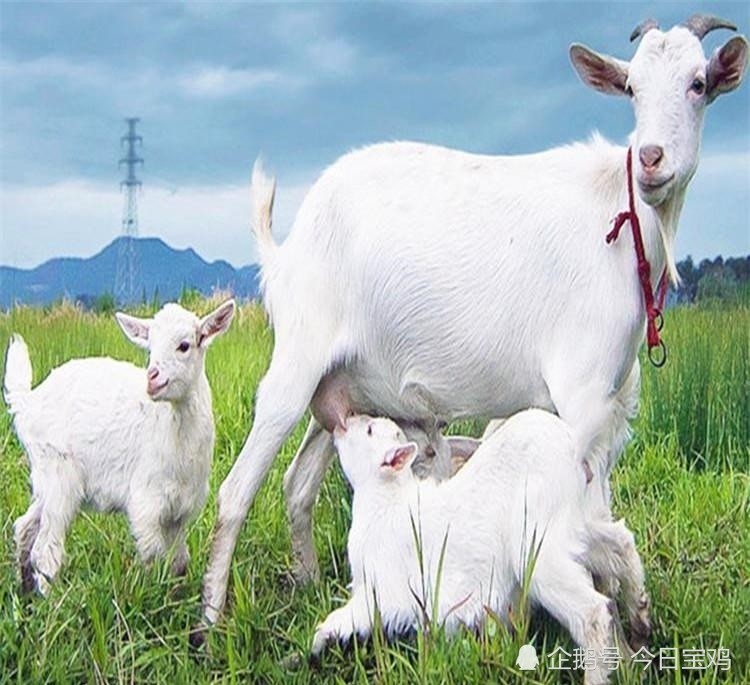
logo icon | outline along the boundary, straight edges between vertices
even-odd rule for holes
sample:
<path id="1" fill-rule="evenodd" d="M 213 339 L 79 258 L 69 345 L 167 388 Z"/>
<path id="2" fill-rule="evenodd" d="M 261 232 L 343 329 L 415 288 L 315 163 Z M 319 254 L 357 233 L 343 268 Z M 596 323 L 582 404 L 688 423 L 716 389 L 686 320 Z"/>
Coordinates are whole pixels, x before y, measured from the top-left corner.
<path id="1" fill-rule="evenodd" d="M 533 644 L 527 644 L 520 647 L 516 662 L 516 666 L 522 670 L 522 671 L 535 670 L 539 663 L 535 648 Z"/>

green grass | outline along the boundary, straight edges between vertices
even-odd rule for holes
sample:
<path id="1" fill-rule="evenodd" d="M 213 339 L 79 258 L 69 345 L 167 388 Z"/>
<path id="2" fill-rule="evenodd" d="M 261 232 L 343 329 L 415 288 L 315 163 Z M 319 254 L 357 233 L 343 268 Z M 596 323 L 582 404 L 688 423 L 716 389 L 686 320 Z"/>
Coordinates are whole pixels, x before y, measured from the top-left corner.
<path id="1" fill-rule="evenodd" d="M 228 334 L 212 347 L 206 364 L 214 392 L 217 442 L 209 503 L 188 537 L 193 559 L 188 577 L 179 581 L 170 577 L 165 562 L 146 569 L 137 561 L 133 542 L 122 516 L 85 513 L 78 517 L 67 538 L 67 559 L 49 598 L 21 596 L 13 560 L 12 523 L 28 504 L 28 468 L 5 411 L 0 416 L 0 683 L 108 682 L 147 683 L 255 682 L 272 683 L 362 683 L 581 682 L 581 675 L 550 670 L 545 659 L 531 678 L 513 666 L 520 646 L 531 639 L 543 655 L 560 646 L 572 653 L 573 643 L 553 622 L 540 616 L 516 622 L 521 628 L 514 636 L 490 619 L 481 635 L 466 634 L 448 642 L 438 630 L 389 645 L 379 638 L 349 650 L 332 649 L 317 668 L 304 659 L 317 622 L 347 598 L 346 536 L 350 514 L 348 491 L 337 467 L 328 474 L 317 506 L 315 532 L 324 581 L 317 587 L 295 588 L 289 583 L 290 547 L 281 488 L 282 475 L 302 437 L 302 424 L 289 439 L 256 500 L 234 556 L 229 606 L 224 619 L 210 635 L 208 649 L 194 655 L 188 648 L 188 631 L 199 617 L 199 594 L 215 513 L 215 495 L 251 426 L 254 392 L 268 362 L 273 338 L 258 307 L 244 307 Z M 684 309 L 668 313 L 664 334 L 671 352 L 667 366 L 659 372 L 644 362 L 642 404 L 633 439 L 613 476 L 614 509 L 634 530 L 647 572 L 655 631 L 650 647 L 729 648 L 733 663 L 729 673 L 648 672 L 646 682 L 750 683 L 750 341 L 750 309 L 740 306 L 730 309 Z M 21 308 L 0 316 L 0 349 L 4 350 L 11 331 L 22 332 L 31 349 L 35 384 L 53 367 L 74 356 L 105 354 L 144 364 L 146 356 L 125 341 L 112 318 L 81 313 L 63 305 L 47 311 Z M 635 674 L 619 671 L 620 682 L 640 682 Z"/>

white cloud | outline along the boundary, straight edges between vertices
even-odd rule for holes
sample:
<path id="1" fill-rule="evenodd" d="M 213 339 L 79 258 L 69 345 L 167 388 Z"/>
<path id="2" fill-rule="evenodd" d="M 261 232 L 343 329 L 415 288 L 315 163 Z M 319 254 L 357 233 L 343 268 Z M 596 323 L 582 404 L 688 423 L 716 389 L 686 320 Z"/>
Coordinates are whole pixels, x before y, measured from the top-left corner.
<path id="1" fill-rule="evenodd" d="M 31 267 L 54 256 L 86 256 L 92 254 L 105 244 L 109 236 L 114 237 L 119 229 L 122 200 L 116 190 L 77 179 L 72 179 L 48 185 L 38 186 L 25 186 L 5 185 L 0 192 L 0 250 L 2 254 L 1 264 L 22 267 Z"/>
<path id="2" fill-rule="evenodd" d="M 107 70 L 103 69 L 101 65 L 91 62 L 72 60 L 57 56 L 44 56 L 28 60 L 21 60 L 5 57 L 0 60 L 0 80 L 10 79 L 26 84 L 32 80 L 61 81 L 71 85 L 100 87 L 106 85 L 108 76 Z"/>
<path id="3" fill-rule="evenodd" d="M 122 97 L 123 103 L 132 103 L 134 98 L 142 102 L 146 93 L 146 99 L 157 101 L 169 92 L 190 98 L 217 99 L 252 91 L 264 86 L 272 85 L 289 87 L 301 83 L 300 79 L 290 74 L 268 68 L 246 69 L 233 68 L 219 64 L 208 64 L 188 65 L 177 71 L 163 67 L 150 66 L 124 69 L 109 64 L 84 61 L 77 61 L 58 57 L 47 56 L 28 60 L 6 58 L 0 59 L 0 80 L 6 85 L 32 90 L 40 84 L 53 83 L 58 84 L 62 83 L 71 88 L 86 90 L 88 96 Z M 334 66 L 339 65 L 344 57 L 333 53 L 329 58 Z"/>
<path id="4" fill-rule="evenodd" d="M 280 74 L 276 71 L 264 69 L 233 69 L 222 66 L 201 66 L 182 74 L 178 79 L 178 85 L 183 92 L 189 96 L 211 98 L 220 98 L 254 90 L 262 86 L 280 81 Z"/>
<path id="5" fill-rule="evenodd" d="M 38 186 L 5 185 L 0 192 L 0 264 L 29 268 L 56 256 L 91 256 L 119 235 L 123 198 L 112 186 L 74 179 Z M 182 187 L 177 190 L 149 186 L 138 197 L 141 236 L 158 236 L 175 248 L 193 247 L 205 260 L 223 259 L 238 267 L 256 261 L 256 251 L 249 224 L 250 198 L 249 183 L 219 186 Z M 309 183 L 287 186 L 279 184 L 275 206 L 274 231 L 279 241 L 288 233 L 299 205 L 309 187 Z"/>

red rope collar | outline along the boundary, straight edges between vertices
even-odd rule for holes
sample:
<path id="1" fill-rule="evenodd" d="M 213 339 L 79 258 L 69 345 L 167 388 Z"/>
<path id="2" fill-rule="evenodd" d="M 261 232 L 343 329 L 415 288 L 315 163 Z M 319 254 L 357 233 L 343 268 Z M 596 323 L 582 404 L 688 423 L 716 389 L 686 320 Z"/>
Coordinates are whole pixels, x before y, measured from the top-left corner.
<path id="1" fill-rule="evenodd" d="M 660 336 L 663 320 L 662 313 L 667 289 L 666 268 L 662 273 L 658 287 L 658 302 L 656 302 L 650 280 L 651 274 L 651 266 L 645 255 L 645 250 L 642 237 L 640 223 L 636 210 L 633 185 L 632 170 L 632 148 L 628 148 L 626 166 L 629 209 L 618 214 L 614 220 L 614 228 L 606 235 L 606 241 L 609 245 L 618 239 L 621 228 L 626 221 L 630 222 L 637 262 L 638 275 L 643 295 L 647 319 L 647 334 L 648 356 L 654 366 L 661 367 L 666 362 L 667 354 L 666 346 Z"/>

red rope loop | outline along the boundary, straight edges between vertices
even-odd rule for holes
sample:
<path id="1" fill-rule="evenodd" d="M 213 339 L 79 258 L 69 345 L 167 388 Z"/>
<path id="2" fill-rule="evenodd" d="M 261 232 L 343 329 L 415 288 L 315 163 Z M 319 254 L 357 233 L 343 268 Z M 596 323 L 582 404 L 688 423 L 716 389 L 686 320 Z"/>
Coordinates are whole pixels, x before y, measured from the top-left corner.
<path id="1" fill-rule="evenodd" d="M 659 334 L 663 324 L 663 317 L 662 312 L 666 296 L 667 285 L 666 270 L 662 273 L 658 288 L 658 303 L 656 302 L 650 280 L 651 274 L 651 266 L 645 255 L 640 223 L 636 210 L 632 174 L 632 148 L 628 148 L 626 163 L 629 210 L 620 213 L 615 217 L 613 229 L 606 235 L 606 243 L 610 244 L 617 240 L 621 229 L 626 221 L 630 223 L 632 232 L 637 263 L 637 271 L 643 295 L 647 321 L 647 328 L 646 335 L 650 361 L 657 367 L 663 366 L 666 361 L 667 353 L 666 347 Z M 659 348 L 660 352 L 655 352 L 655 348 Z"/>

